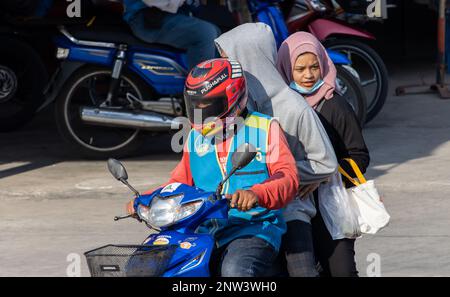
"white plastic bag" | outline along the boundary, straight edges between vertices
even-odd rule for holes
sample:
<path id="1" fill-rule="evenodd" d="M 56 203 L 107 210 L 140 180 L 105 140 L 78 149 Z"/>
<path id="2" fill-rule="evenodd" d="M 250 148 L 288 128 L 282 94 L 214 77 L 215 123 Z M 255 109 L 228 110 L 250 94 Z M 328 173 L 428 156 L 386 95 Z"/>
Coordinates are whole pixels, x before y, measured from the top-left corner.
<path id="1" fill-rule="evenodd" d="M 345 238 L 356 238 L 361 236 L 358 219 L 357 212 L 355 212 L 355 208 L 342 182 L 341 175 L 338 173 L 332 176 L 329 182 L 321 184 L 318 189 L 319 205 L 319 209 L 326 227 L 334 240 Z"/>
<path id="2" fill-rule="evenodd" d="M 365 234 L 374 234 L 389 224 L 390 216 L 386 210 L 384 205 L 376 188 L 373 180 L 366 181 L 364 177 L 355 162 L 350 159 L 345 159 L 351 166 L 355 172 L 358 180 L 352 178 L 339 166 L 339 171 L 356 186 L 348 189 L 347 189 L 349 198 L 351 199 L 354 206 L 354 211 L 356 212 L 361 232 Z"/>

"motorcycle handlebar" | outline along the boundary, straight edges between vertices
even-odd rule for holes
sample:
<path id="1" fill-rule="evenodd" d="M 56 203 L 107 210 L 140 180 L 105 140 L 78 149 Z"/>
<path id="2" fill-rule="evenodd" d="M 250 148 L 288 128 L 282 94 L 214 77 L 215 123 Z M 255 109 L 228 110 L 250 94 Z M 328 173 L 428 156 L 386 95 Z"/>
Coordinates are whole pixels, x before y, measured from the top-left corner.
<path id="1" fill-rule="evenodd" d="M 227 200 L 227 204 L 230 209 L 231 207 L 231 200 L 226 198 L 224 194 L 220 195 L 221 198 L 219 199 L 223 199 Z M 256 204 L 252 207 L 255 208 L 259 206 L 258 202 L 257 201 Z"/>
<path id="2" fill-rule="evenodd" d="M 136 215 L 134 214 L 128 214 L 130 215 L 120 216 L 116 216 L 114 217 L 114 221 L 118 221 L 123 219 L 132 218 L 136 218 Z"/>

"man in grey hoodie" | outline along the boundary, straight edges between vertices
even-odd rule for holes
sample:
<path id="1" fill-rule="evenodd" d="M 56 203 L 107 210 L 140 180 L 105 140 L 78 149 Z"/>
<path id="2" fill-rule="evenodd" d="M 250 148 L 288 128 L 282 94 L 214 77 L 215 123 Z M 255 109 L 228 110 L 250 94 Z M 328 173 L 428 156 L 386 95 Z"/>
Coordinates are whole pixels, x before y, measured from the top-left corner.
<path id="1" fill-rule="evenodd" d="M 247 23 L 239 26 L 217 38 L 215 41 L 219 51 L 222 55 L 239 61 L 244 69 L 249 91 L 249 109 L 277 118 L 286 135 L 287 141 L 296 161 L 300 181 L 299 195 L 285 208 L 284 217 L 289 228 L 283 239 L 284 252 L 286 256 L 288 272 L 292 276 L 316 276 L 317 272 L 315 268 L 310 220 L 316 213 L 312 192 L 320 183 L 325 181 L 337 171 L 338 163 L 331 143 L 316 113 L 307 103 L 301 95 L 291 89 L 283 80 L 276 68 L 276 58 L 277 52 L 276 43 L 271 28 L 263 23 Z"/>

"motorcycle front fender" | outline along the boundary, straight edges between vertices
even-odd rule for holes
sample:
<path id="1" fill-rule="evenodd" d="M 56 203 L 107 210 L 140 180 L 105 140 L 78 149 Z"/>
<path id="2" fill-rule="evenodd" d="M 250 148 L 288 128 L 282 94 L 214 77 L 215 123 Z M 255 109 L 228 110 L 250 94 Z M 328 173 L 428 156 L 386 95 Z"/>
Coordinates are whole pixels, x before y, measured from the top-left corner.
<path id="1" fill-rule="evenodd" d="M 375 36 L 372 34 L 366 31 L 337 20 L 331 19 L 326 19 L 320 18 L 311 22 L 308 26 L 308 31 L 321 41 L 323 41 L 333 35 L 344 35 L 358 37 L 368 39 L 375 40 Z"/>
<path id="2" fill-rule="evenodd" d="M 38 108 L 37 112 L 42 110 L 51 103 L 56 100 L 58 95 L 65 83 L 71 76 L 74 72 L 85 65 L 87 64 L 82 62 L 67 61 L 63 61 L 60 65 L 55 71 L 47 85 L 44 91 L 45 100 L 43 104 Z"/>

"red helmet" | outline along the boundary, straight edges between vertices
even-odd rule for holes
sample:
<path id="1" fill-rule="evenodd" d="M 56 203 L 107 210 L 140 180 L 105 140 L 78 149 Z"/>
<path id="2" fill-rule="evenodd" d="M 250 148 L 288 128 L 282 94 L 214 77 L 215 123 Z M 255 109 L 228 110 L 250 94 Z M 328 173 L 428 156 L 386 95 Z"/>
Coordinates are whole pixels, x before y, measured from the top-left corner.
<path id="1" fill-rule="evenodd" d="M 194 128 L 200 130 L 203 135 L 209 134 L 211 131 L 218 132 L 218 127 L 223 126 L 225 118 L 234 118 L 239 116 L 246 106 L 248 96 L 246 83 L 242 68 L 239 62 L 223 58 L 219 58 L 206 61 L 199 64 L 192 69 L 187 78 L 185 84 L 184 95 L 188 117 Z M 194 118 L 194 114 L 196 114 L 198 118 Z M 231 123 L 227 120 L 227 124 Z M 205 123 L 204 121 L 209 118 Z"/>

